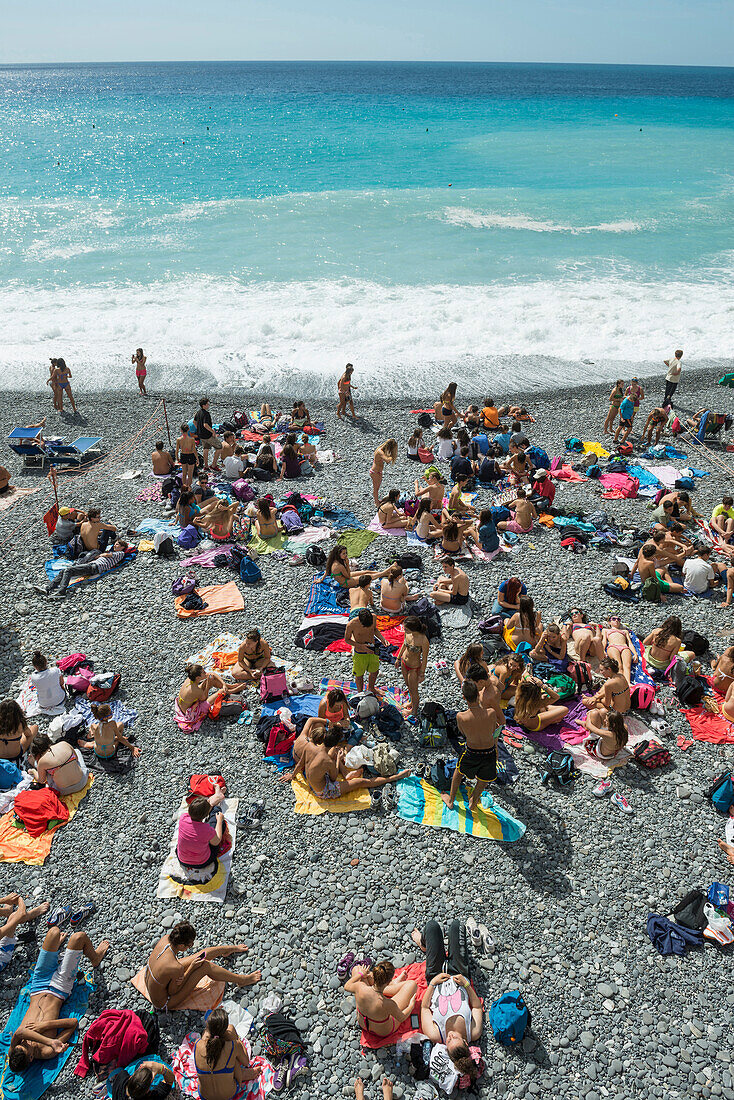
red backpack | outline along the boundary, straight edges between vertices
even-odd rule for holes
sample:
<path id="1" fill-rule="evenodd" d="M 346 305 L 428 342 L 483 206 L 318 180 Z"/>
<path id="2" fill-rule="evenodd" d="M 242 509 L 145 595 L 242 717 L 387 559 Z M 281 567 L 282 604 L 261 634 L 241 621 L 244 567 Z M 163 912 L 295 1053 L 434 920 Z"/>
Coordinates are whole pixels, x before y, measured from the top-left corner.
<path id="1" fill-rule="evenodd" d="M 106 688 L 100 688 L 90 683 L 86 690 L 87 698 L 92 702 L 107 702 L 114 694 L 117 690 L 121 681 L 121 677 L 119 673 L 115 673 L 111 685 Z"/>

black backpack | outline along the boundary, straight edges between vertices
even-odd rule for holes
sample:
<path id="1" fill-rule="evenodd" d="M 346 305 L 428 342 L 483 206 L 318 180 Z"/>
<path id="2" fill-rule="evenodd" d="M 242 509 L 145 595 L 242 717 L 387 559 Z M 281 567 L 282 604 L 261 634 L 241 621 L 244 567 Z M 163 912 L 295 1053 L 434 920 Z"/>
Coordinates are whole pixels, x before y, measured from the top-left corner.
<path id="1" fill-rule="evenodd" d="M 704 681 L 697 677 L 685 675 L 675 690 L 679 701 L 684 708 L 689 709 L 698 706 L 702 701 L 706 691 L 706 685 Z"/>
<path id="2" fill-rule="evenodd" d="M 562 750 L 555 750 L 548 754 L 545 770 L 541 778 L 541 782 L 546 785 L 552 780 L 558 785 L 563 787 L 573 782 L 580 774 L 576 768 L 574 760 L 570 753 Z"/>
<path id="3" fill-rule="evenodd" d="M 404 570 L 410 569 L 421 570 L 423 566 L 423 561 L 420 555 L 414 552 L 408 552 L 398 556 L 395 560 L 398 565 Z"/>
<path id="4" fill-rule="evenodd" d="M 305 559 L 308 564 L 316 568 L 323 567 L 326 563 L 326 555 L 323 549 L 316 545 L 312 545 L 307 548 L 305 555 Z"/>
<path id="5" fill-rule="evenodd" d="M 419 415 L 417 419 L 418 426 L 425 429 L 430 428 L 433 423 L 433 418 L 429 413 L 425 412 Z"/>
<path id="6" fill-rule="evenodd" d="M 693 651 L 699 657 L 705 655 L 709 648 L 709 644 L 707 638 L 698 632 L 691 630 L 683 631 L 682 640 L 685 649 Z"/>

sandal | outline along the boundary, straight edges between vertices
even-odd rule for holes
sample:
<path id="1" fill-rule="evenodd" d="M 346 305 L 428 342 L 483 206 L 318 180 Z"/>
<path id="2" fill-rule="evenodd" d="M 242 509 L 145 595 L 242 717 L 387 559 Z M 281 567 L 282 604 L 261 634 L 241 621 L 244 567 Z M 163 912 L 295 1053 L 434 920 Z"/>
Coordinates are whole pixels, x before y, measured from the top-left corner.
<path id="1" fill-rule="evenodd" d="M 337 965 L 336 972 L 341 983 L 344 984 L 351 974 L 351 970 L 355 962 L 355 952 L 349 950 L 343 957 Z"/>
<path id="2" fill-rule="evenodd" d="M 48 913 L 46 924 L 49 928 L 54 927 L 63 927 L 69 920 L 72 911 L 70 906 L 64 906 Z"/>
<path id="3" fill-rule="evenodd" d="M 89 900 L 81 905 L 80 908 L 70 914 L 70 925 L 75 928 L 79 926 L 82 922 L 91 916 L 96 912 L 97 908 L 96 904 L 93 900 Z"/>

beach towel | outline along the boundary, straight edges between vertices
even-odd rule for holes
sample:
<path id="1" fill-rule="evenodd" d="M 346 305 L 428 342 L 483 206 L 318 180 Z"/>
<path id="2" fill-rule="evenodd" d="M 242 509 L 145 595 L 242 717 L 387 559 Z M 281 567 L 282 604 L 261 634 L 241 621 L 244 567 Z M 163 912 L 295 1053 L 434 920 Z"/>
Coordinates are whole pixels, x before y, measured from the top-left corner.
<path id="1" fill-rule="evenodd" d="M 122 568 L 134 560 L 137 555 L 137 549 L 133 549 L 126 554 L 123 560 L 102 574 L 97 573 L 87 576 L 73 577 L 68 584 L 69 588 L 88 583 L 95 582 L 117 570 Z M 48 578 L 51 582 L 70 563 L 67 558 L 60 557 L 51 559 L 43 565 Z"/>
<path id="2" fill-rule="evenodd" d="M 368 531 L 387 536 L 391 536 L 406 537 L 406 529 L 397 527 L 393 528 L 386 527 L 382 525 L 376 515 L 375 516 L 368 526 Z"/>
<path id="3" fill-rule="evenodd" d="M 700 705 L 694 708 L 683 709 L 679 708 L 687 720 L 691 729 L 691 735 L 695 740 L 707 742 L 713 744 L 734 744 L 734 725 L 722 714 L 709 712 Z M 719 696 L 717 702 L 723 697 Z"/>
<path id="4" fill-rule="evenodd" d="M 410 776 L 397 783 L 398 803 L 397 811 L 400 817 L 431 828 L 441 828 L 483 839 L 510 842 L 516 841 L 524 835 L 526 826 L 497 804 L 488 790 L 484 791 L 481 798 L 481 807 L 473 812 L 469 810 L 469 795 L 463 782 L 459 789 L 453 810 L 448 808 L 435 787 L 417 776 Z"/>
<path id="5" fill-rule="evenodd" d="M 20 993 L 0 1038 L 0 1100 L 38 1100 L 54 1083 L 77 1046 L 79 1031 L 76 1031 L 66 1051 L 47 1061 L 35 1061 L 22 1074 L 17 1075 L 8 1068 L 7 1059 L 12 1036 L 19 1026 L 30 1005 L 30 979 Z M 60 1018 L 73 1018 L 80 1020 L 85 1016 L 90 996 L 95 987 L 91 979 L 80 973 L 69 996 L 64 1002 Z"/>
<path id="6" fill-rule="evenodd" d="M 178 822 L 188 807 L 185 796 L 179 807 L 178 815 L 168 853 L 160 872 L 156 898 L 180 898 L 184 900 L 221 903 L 225 900 L 237 835 L 236 816 L 239 799 L 224 799 L 219 808 L 224 816 L 232 843 L 228 851 L 205 868 L 198 870 L 185 869 L 180 865 L 176 852 Z"/>
<path id="7" fill-rule="evenodd" d="M 203 975 L 185 1003 L 172 1011 L 182 1011 L 186 1010 L 206 1012 L 218 1007 L 222 1002 L 227 983 L 215 981 L 207 975 Z M 148 1003 L 152 1003 L 145 985 L 145 978 L 146 968 L 142 967 L 129 982 Z"/>
<path id="8" fill-rule="evenodd" d="M 183 1095 L 198 1100 L 200 1096 L 194 1051 L 195 1045 L 201 1036 L 198 1032 L 189 1032 L 185 1037 L 172 1059 L 172 1068 L 176 1082 Z M 265 1096 L 272 1091 L 275 1076 L 273 1067 L 266 1059 L 260 1056 L 253 1057 L 250 1045 L 246 1039 L 241 1039 L 249 1058 L 251 1065 L 260 1071 L 260 1076 L 254 1081 L 243 1083 L 231 1100 L 264 1100 Z"/>
<path id="9" fill-rule="evenodd" d="M 654 477 L 661 484 L 670 489 L 674 488 L 676 480 L 680 478 L 680 470 L 670 465 L 653 465 L 648 468 L 648 473 Z M 638 471 L 642 468 L 637 466 L 632 468 L 633 476 L 639 477 Z M 641 485 L 646 483 L 640 478 Z"/>
<path id="10" fill-rule="evenodd" d="M 294 716 L 298 714 L 305 714 L 309 716 L 317 716 L 322 696 L 316 694 L 309 693 L 262 704 L 261 715 L 274 715 L 283 707 L 288 708 Z"/>
<path id="11" fill-rule="evenodd" d="M 640 488 L 651 488 L 659 489 L 661 485 L 668 484 L 657 473 L 657 469 L 666 472 L 671 471 L 673 476 L 671 484 L 674 484 L 679 472 L 672 467 L 664 466 L 650 468 L 639 464 L 628 464 L 626 474 L 634 479 L 637 479 Z"/>
<path id="12" fill-rule="evenodd" d="M 583 449 L 584 453 L 590 453 L 595 455 L 600 458 L 608 458 L 610 453 L 599 442 L 589 441 L 585 441 L 583 444 Z"/>
<path id="13" fill-rule="evenodd" d="M 281 533 L 267 540 L 263 540 L 258 534 L 254 534 L 247 544 L 249 549 L 261 556 L 266 556 L 271 554 L 278 550 L 286 549 L 289 540 L 287 535 Z"/>
<path id="14" fill-rule="evenodd" d="M 629 633 L 631 642 L 637 658 L 632 667 L 632 684 L 646 684 L 655 687 L 655 681 L 648 673 L 643 650 L 640 638 L 630 628 Z"/>
<path id="15" fill-rule="evenodd" d="M 162 481 L 171 475 L 150 475 L 160 480 L 155 480 L 151 485 L 145 487 L 136 494 L 135 500 L 138 502 L 158 502 L 162 500 Z"/>
<path id="16" fill-rule="evenodd" d="M 559 469 L 555 470 L 550 470 L 550 476 L 557 480 L 563 480 L 575 483 L 585 482 L 590 479 L 572 469 L 570 465 L 563 463 Z"/>
<path id="17" fill-rule="evenodd" d="M 602 475 L 599 480 L 605 491 L 602 495 L 605 499 L 621 499 L 630 498 L 636 495 L 635 479 L 629 476 L 625 473 L 608 473 Z"/>
<path id="18" fill-rule="evenodd" d="M 41 714 L 52 716 L 57 716 L 65 713 L 66 707 L 66 700 L 57 707 L 49 709 L 42 710 L 39 705 L 38 701 L 37 690 L 29 677 L 21 687 L 16 700 L 27 718 L 31 718 Z"/>
<path id="19" fill-rule="evenodd" d="M 188 565 L 198 565 L 204 568 L 215 568 L 214 558 L 222 554 L 227 554 L 234 548 L 232 543 L 225 542 L 220 544 L 218 543 L 216 547 L 193 555 L 186 556 L 185 560 Z"/>
<path id="20" fill-rule="evenodd" d="M 375 695 L 380 702 L 388 703 L 397 707 L 405 718 L 411 714 L 410 696 L 407 690 L 391 687 L 384 687 L 378 684 L 375 689 Z M 340 688 L 347 697 L 358 692 L 357 686 L 354 681 L 336 679 L 325 677 L 321 680 L 319 689 L 322 696 L 333 688 Z"/>
<path id="21" fill-rule="evenodd" d="M 0 818 L 0 862 L 15 863 L 24 863 L 28 865 L 42 866 L 50 853 L 55 833 L 64 826 L 60 823 L 35 838 L 31 837 L 25 829 L 18 828 L 13 822 L 13 811 L 11 809 Z M 68 824 L 74 816 L 81 802 L 89 791 L 95 779 L 91 774 L 86 785 L 81 791 L 74 794 L 62 796 L 61 800 L 66 806 L 69 812 Z"/>
<path id="22" fill-rule="evenodd" d="M 404 631 L 403 622 L 404 616 L 384 615 L 376 613 L 376 625 L 388 645 L 400 647 L 404 640 Z M 352 647 L 343 639 L 332 642 L 326 646 L 326 651 L 337 653 L 352 653 Z M 385 659 L 380 646 L 380 659 Z"/>
<path id="23" fill-rule="evenodd" d="M 393 1032 L 387 1036 L 379 1036 L 363 1028 L 361 1029 L 360 1044 L 363 1049 L 375 1050 L 388 1046 L 394 1045 L 401 1040 L 417 1034 L 420 1030 L 412 1026 L 412 1018 L 419 1017 L 421 1000 L 427 989 L 427 984 L 425 972 L 425 962 L 417 962 L 406 966 L 395 968 L 395 978 L 403 976 L 408 980 L 414 980 L 418 986 L 414 1006 L 414 1010 L 408 1018 Z"/>
<path id="24" fill-rule="evenodd" d="M 195 703 L 185 711 L 181 707 L 177 696 L 174 705 L 174 719 L 179 728 L 184 732 L 190 733 L 198 731 L 209 713 L 209 704 L 208 700 L 203 700 Z"/>
<path id="25" fill-rule="evenodd" d="M 333 528 L 337 530 L 350 529 L 364 529 L 365 525 L 353 512 L 340 508 L 324 506 L 322 510 L 324 518 L 329 521 Z"/>
<path id="26" fill-rule="evenodd" d="M 173 522 L 169 519 L 154 517 L 148 517 L 139 522 L 135 530 L 135 534 L 149 534 L 154 535 L 159 532 L 169 534 L 174 538 L 180 533 L 180 529 L 177 523 Z"/>
<path id="27" fill-rule="evenodd" d="M 196 590 L 198 594 L 207 606 L 201 610 L 185 610 L 182 605 L 186 597 L 182 596 L 176 597 L 174 601 L 177 618 L 185 619 L 196 618 L 216 614 L 221 614 L 244 610 L 244 603 L 243 596 L 234 580 L 222 585 L 205 586 Z"/>
<path id="28" fill-rule="evenodd" d="M 360 557 L 361 555 L 374 540 L 376 536 L 372 527 L 371 530 L 346 528 L 341 530 L 337 539 L 337 543 L 346 547 L 349 557 L 355 559 Z M 401 533 L 399 532 L 385 532 L 388 533 Z"/>
<path id="29" fill-rule="evenodd" d="M 294 813 L 315 816 L 328 812 L 333 813 L 344 813 L 370 809 L 371 804 L 369 790 L 360 789 L 334 799 L 322 799 L 313 794 L 305 779 L 301 774 L 290 782 L 295 798 Z"/>
<path id="30" fill-rule="evenodd" d="M 341 594 L 346 594 L 346 590 L 333 578 L 328 578 L 322 573 L 313 577 L 309 595 L 304 613 L 306 617 L 334 614 L 348 616 L 349 605 L 348 598 L 346 604 L 339 603 L 337 596 Z"/>
<path id="31" fill-rule="evenodd" d="M 0 512 L 9 508 L 23 497 L 39 491 L 39 488 L 24 488 L 14 487 L 6 493 L 0 495 Z"/>
<path id="32" fill-rule="evenodd" d="M 119 699 L 111 699 L 107 705 L 111 708 L 113 720 L 122 723 L 125 728 L 130 728 L 137 721 L 138 711 L 128 706 Z M 86 696 L 80 695 L 75 698 L 74 705 L 70 713 L 76 712 L 82 716 L 87 724 L 94 720 L 91 708 L 92 704 Z"/>
<path id="33" fill-rule="evenodd" d="M 468 626 L 474 614 L 474 605 L 471 599 L 465 605 L 443 605 L 439 608 L 442 627 L 452 629 L 466 629 Z"/>

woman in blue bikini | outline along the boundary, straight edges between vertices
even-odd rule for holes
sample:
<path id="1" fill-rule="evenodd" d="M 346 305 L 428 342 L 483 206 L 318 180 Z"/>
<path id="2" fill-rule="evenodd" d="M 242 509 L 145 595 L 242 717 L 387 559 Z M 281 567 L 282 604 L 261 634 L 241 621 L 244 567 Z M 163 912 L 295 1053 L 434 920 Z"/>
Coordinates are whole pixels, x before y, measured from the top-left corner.
<path id="1" fill-rule="evenodd" d="M 234 1028 L 230 1025 L 227 1012 L 219 1007 L 209 1014 L 204 1032 L 194 1046 L 194 1059 L 198 1081 L 199 1097 L 203 1100 L 235 1100 L 244 1095 L 247 1083 L 259 1078 L 259 1070 L 251 1065 L 249 1057 Z"/>
<path id="2" fill-rule="evenodd" d="M 58 358 L 51 379 L 52 389 L 55 387 L 58 394 L 59 405 L 59 409 L 63 411 L 63 399 L 65 393 L 68 397 L 74 413 L 76 413 L 77 409 L 69 381 L 72 376 L 72 372 L 67 366 L 63 358 Z"/>

